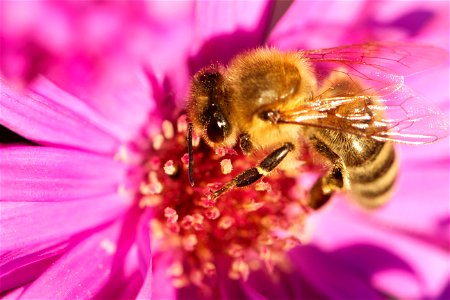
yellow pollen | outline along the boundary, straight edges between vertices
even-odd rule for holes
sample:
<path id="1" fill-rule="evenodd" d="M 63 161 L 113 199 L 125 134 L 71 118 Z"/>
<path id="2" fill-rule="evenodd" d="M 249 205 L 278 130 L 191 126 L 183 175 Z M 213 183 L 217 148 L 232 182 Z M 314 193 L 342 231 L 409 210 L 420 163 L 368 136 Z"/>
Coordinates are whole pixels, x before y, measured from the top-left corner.
<path id="1" fill-rule="evenodd" d="M 263 202 L 255 202 L 255 200 L 253 199 L 249 199 L 243 203 L 243 208 L 244 210 L 249 212 L 254 211 L 256 211 L 265 205 L 264 204 Z"/>
<path id="2" fill-rule="evenodd" d="M 231 257 L 236 258 L 242 257 L 244 253 L 243 248 L 241 245 L 234 243 L 232 244 L 231 244 L 227 250 L 227 252 Z"/>
<path id="3" fill-rule="evenodd" d="M 187 131 L 188 129 L 188 124 L 186 115 L 181 115 L 177 120 L 177 129 L 178 133 L 183 133 Z"/>
<path id="4" fill-rule="evenodd" d="M 207 276 L 211 276 L 215 275 L 216 271 L 216 268 L 214 264 L 210 262 L 205 262 L 203 265 L 203 273 Z"/>
<path id="5" fill-rule="evenodd" d="M 189 286 L 189 281 L 187 277 L 185 276 L 180 276 L 182 277 L 173 278 L 171 281 L 172 285 L 176 288 L 182 288 L 187 286 L 188 284 Z"/>
<path id="6" fill-rule="evenodd" d="M 271 172 L 266 171 L 260 167 L 258 165 L 256 168 L 259 174 L 263 175 L 264 176 L 270 175 L 268 174 Z"/>
<path id="7" fill-rule="evenodd" d="M 142 195 L 152 195 L 159 194 L 163 191 L 163 186 L 159 180 L 158 181 L 157 174 L 154 172 L 150 172 L 148 177 L 149 183 L 141 182 L 140 187 L 140 191 Z"/>
<path id="8" fill-rule="evenodd" d="M 163 134 L 166 139 L 172 139 L 174 136 L 174 130 L 173 126 L 171 122 L 167 120 L 164 120 L 162 123 L 162 130 Z"/>
<path id="9" fill-rule="evenodd" d="M 160 221 L 159 221 L 156 219 L 151 219 L 149 223 L 150 230 L 152 234 L 152 238 L 159 239 L 163 238 L 164 236 L 164 228 Z"/>
<path id="10" fill-rule="evenodd" d="M 164 172 L 168 175 L 170 176 L 175 174 L 177 172 L 177 168 L 173 161 L 174 160 L 168 160 L 164 165 Z"/>
<path id="11" fill-rule="evenodd" d="M 270 192 L 272 190 L 271 187 L 270 183 L 269 183 L 262 181 L 255 184 L 255 190 L 258 191 L 265 191 Z"/>
<path id="12" fill-rule="evenodd" d="M 182 263 L 179 261 L 175 261 L 169 266 L 166 272 L 166 274 L 172 277 L 179 277 L 184 274 L 183 273 L 184 271 Z"/>
<path id="13" fill-rule="evenodd" d="M 164 141 L 164 139 L 163 135 L 159 134 L 156 134 L 156 135 L 152 137 L 152 146 L 154 150 L 160 150 L 162 145 Z"/>
<path id="14" fill-rule="evenodd" d="M 221 170 L 223 174 L 227 174 L 231 173 L 232 169 L 231 159 L 224 159 L 220 162 L 221 168 Z"/>
<path id="15" fill-rule="evenodd" d="M 124 162 L 128 162 L 129 160 L 129 153 L 127 147 L 124 145 L 120 145 L 118 150 L 114 156 L 113 160 Z"/>
<path id="16" fill-rule="evenodd" d="M 185 229 L 186 230 L 190 229 L 192 226 L 194 221 L 194 217 L 191 215 L 187 215 L 185 216 L 184 216 L 180 224 L 181 228 Z"/>
<path id="17" fill-rule="evenodd" d="M 139 201 L 139 206 L 140 208 L 149 207 L 155 207 L 161 204 L 162 202 L 162 196 L 160 195 L 144 195 Z"/>
<path id="18" fill-rule="evenodd" d="M 205 213 L 205 217 L 211 220 L 215 220 L 216 219 L 220 216 L 220 212 L 218 208 L 216 207 L 212 207 L 208 209 L 207 209 Z"/>
<path id="19" fill-rule="evenodd" d="M 231 267 L 229 274 L 230 278 L 238 280 L 239 279 L 243 279 L 245 282 L 248 278 L 250 272 L 249 265 L 241 259 L 237 259 L 232 262 Z"/>
<path id="20" fill-rule="evenodd" d="M 182 242 L 183 248 L 187 251 L 193 251 L 198 242 L 197 237 L 195 234 L 189 234 L 189 235 L 182 237 Z"/>
<path id="21" fill-rule="evenodd" d="M 176 223 L 178 219 L 178 215 L 176 211 L 173 209 L 169 207 L 166 207 L 164 210 L 164 215 L 167 219 L 167 222 L 170 223 Z"/>
<path id="22" fill-rule="evenodd" d="M 193 226 L 196 231 L 202 231 L 204 228 L 203 224 L 204 222 L 204 216 L 198 213 L 194 213 L 196 214 L 193 214 Z"/>
<path id="23" fill-rule="evenodd" d="M 195 285 L 201 287 L 205 285 L 203 282 L 204 276 L 204 274 L 199 270 L 193 270 L 190 274 L 189 279 L 190 277 L 191 282 Z"/>
<path id="24" fill-rule="evenodd" d="M 116 252 L 116 246 L 111 240 L 107 239 L 103 239 L 100 243 L 100 246 L 107 254 L 112 255 Z"/>
<path id="25" fill-rule="evenodd" d="M 218 227 L 224 230 L 228 229 L 234 224 L 235 220 L 230 216 L 223 216 L 219 221 L 218 223 Z"/>

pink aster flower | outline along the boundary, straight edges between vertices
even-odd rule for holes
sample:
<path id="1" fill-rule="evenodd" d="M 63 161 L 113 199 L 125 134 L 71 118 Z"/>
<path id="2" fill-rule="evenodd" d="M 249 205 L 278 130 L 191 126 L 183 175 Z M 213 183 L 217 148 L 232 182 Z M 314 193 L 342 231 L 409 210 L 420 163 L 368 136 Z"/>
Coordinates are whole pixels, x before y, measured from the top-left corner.
<path id="1" fill-rule="evenodd" d="M 242 50 L 268 44 L 281 49 L 318 48 L 372 40 L 402 40 L 429 43 L 448 49 L 448 3 L 360 2 L 300 2 L 276 7 L 272 2 L 207 2 L 170 4 L 120 3 L 2 3 L 2 72 L 0 110 L 2 131 L 0 194 L 0 294 L 6 298 L 70 298 L 237 299 L 244 298 L 267 299 L 333 298 L 337 299 L 420 298 L 449 298 L 449 268 L 448 145 L 446 141 L 422 147 L 401 147 L 402 162 L 397 193 L 384 209 L 368 213 L 354 207 L 340 194 L 325 209 L 313 214 L 307 213 L 297 199 L 308 191 L 297 184 L 295 178 L 278 174 L 265 178 L 252 188 L 232 191 L 215 203 L 203 196 L 206 190 L 228 180 L 232 174 L 255 164 L 256 160 L 229 149 L 213 150 L 194 137 L 197 185 L 192 189 L 187 178 L 187 123 L 183 114 L 190 77 L 200 68 L 217 61 L 224 64 Z M 420 75 L 407 78 L 408 84 L 429 98 L 435 105 L 448 112 L 448 69 L 440 68 L 430 76 Z"/>

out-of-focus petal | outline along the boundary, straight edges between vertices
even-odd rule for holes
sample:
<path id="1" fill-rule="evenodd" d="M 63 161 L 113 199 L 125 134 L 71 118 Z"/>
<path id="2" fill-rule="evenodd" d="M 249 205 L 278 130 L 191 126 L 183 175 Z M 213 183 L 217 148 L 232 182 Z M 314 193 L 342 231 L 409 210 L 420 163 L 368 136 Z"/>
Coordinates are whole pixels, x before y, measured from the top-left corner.
<path id="1" fill-rule="evenodd" d="M 24 92 L 10 86 L 2 79 L 1 86 L 0 109 L 0 121 L 4 126 L 29 139 L 47 145 L 58 145 L 77 148 L 96 152 L 113 154 L 119 149 L 119 138 L 127 134 L 121 130 L 119 126 L 110 123 L 100 116 L 83 102 L 61 90 L 48 80 L 42 78 L 33 87 L 31 91 Z"/>
<path id="2" fill-rule="evenodd" d="M 97 198 L 87 200 L 68 202 L 46 202 L 42 203 L 36 202 L 0 202 L 0 222 L 3 228 L 0 232 L 0 244 L 2 245 L 0 255 L 0 268 L 2 276 L 2 289 L 7 289 L 25 283 L 45 270 L 67 248 L 68 243 L 73 236 L 82 236 L 86 237 L 90 235 L 89 231 L 118 218 L 123 212 L 127 206 L 124 200 L 111 194 L 109 197 Z"/>
<path id="3" fill-rule="evenodd" d="M 123 299 L 128 299 L 135 298 L 141 288 L 144 278 L 140 264 L 138 250 L 136 243 L 136 231 L 137 225 L 141 211 L 137 206 L 133 206 L 124 214 L 120 233 L 119 237 L 117 238 L 115 256 L 111 266 L 111 271 L 109 275 L 109 279 L 106 281 L 101 290 L 97 293 L 96 298 L 101 299 L 110 299 L 114 298 Z"/>
<path id="4" fill-rule="evenodd" d="M 111 271 L 111 267 L 115 256 L 117 240 L 121 229 L 121 222 L 117 221 L 111 225 L 93 234 L 76 245 L 58 260 L 46 271 L 37 279 L 28 286 L 26 290 L 22 293 L 20 298 L 27 299 L 42 299 L 51 296 L 59 299 L 90 298 L 94 297 L 103 286 L 108 279 Z"/>
<path id="5" fill-rule="evenodd" d="M 70 243 L 67 241 L 57 242 L 53 241 L 40 243 L 29 248 L 16 249 L 5 254 L 5 253 L 0 254 L 0 279 L 1 283 L 0 288 L 0 294 L 6 291 L 28 283 L 34 280 L 38 277 L 66 251 Z"/>
<path id="6" fill-rule="evenodd" d="M 376 222 L 373 226 L 383 226 L 387 230 L 397 231 L 400 236 L 408 236 L 418 239 L 440 248 L 448 252 L 450 239 L 448 229 L 443 222 L 449 218 L 449 206 L 450 192 L 448 186 L 450 179 L 450 162 L 448 157 L 441 157 L 431 158 L 423 157 L 423 161 L 405 161 L 400 171 L 397 191 L 392 200 L 387 204 L 385 208 L 373 215 Z M 426 156 L 426 151 L 422 153 Z"/>
<path id="7" fill-rule="evenodd" d="M 196 72 L 200 68 L 217 61 L 225 63 L 233 56 L 240 51 L 261 45 L 264 41 L 265 35 L 269 25 L 272 7 L 271 1 L 254 1 L 221 2 L 201 1 L 196 4 L 194 29 L 194 38 L 192 46 L 192 54 L 194 55 L 190 63 L 192 72 Z"/>
<path id="8" fill-rule="evenodd" d="M 307 1 L 295 1 L 288 10 L 282 17 L 272 30 L 268 39 L 268 43 L 282 49 L 320 48 L 334 46 L 351 43 L 353 38 L 355 38 L 355 32 L 351 29 L 357 29 L 357 24 L 365 5 L 365 1 L 352 2 L 334 1 Z"/>
<path id="9" fill-rule="evenodd" d="M 52 241 L 58 242 L 83 231 L 93 228 L 118 217 L 122 214 L 128 205 L 125 200 L 118 195 L 107 195 L 109 196 L 95 197 L 85 200 L 65 202 L 1 202 L 1 213 L 0 217 L 2 228 L 0 232 L 1 250 L 3 254 L 7 254 L 10 259 L 14 259 L 14 255 L 8 254 L 12 251 L 32 251 L 34 246 Z"/>
<path id="10" fill-rule="evenodd" d="M 292 251 L 290 256 L 293 262 L 293 269 L 304 276 L 301 280 L 305 280 L 307 284 L 321 293 L 327 298 L 332 299 L 384 299 L 373 287 L 371 283 L 365 275 L 358 272 L 345 261 L 337 259 L 332 253 L 325 252 L 313 246 L 299 247 Z M 308 297 L 306 294 L 302 297 Z"/>
<path id="11" fill-rule="evenodd" d="M 69 61 L 64 65 L 59 66 L 59 70 L 54 70 L 48 74 L 49 78 L 57 84 L 64 90 L 83 102 L 106 121 L 105 131 L 111 131 L 112 135 L 123 141 L 128 141 L 134 138 L 148 121 L 149 113 L 154 107 L 155 103 L 152 98 L 153 94 L 144 70 L 142 66 L 130 59 L 111 57 L 105 62 L 101 70 L 92 69 L 86 61 L 81 58 L 77 58 Z M 67 70 L 77 70 L 77 72 L 67 72 Z M 83 115 L 90 116 L 86 115 L 83 111 Z"/>
<path id="12" fill-rule="evenodd" d="M 125 166 L 109 158 L 76 150 L 45 147 L 33 147 L 6 147 L 0 148 L 0 168 L 2 173 L 0 177 L 0 201 L 40 201 L 44 202 L 63 201 L 88 198 L 114 194 L 118 191 L 119 183 L 124 181 L 126 174 Z"/>
<path id="13" fill-rule="evenodd" d="M 422 240 L 398 232 L 389 228 L 388 224 L 376 226 L 377 222 L 372 222 L 368 215 L 350 206 L 341 199 L 336 199 L 327 208 L 322 210 L 320 214 L 316 215 L 317 225 L 313 238 L 313 242 L 326 251 L 330 251 L 357 243 L 369 244 L 382 249 L 386 247 L 394 255 L 401 258 L 410 267 L 413 272 L 398 270 L 393 273 L 387 269 L 383 272 L 373 272 L 374 265 L 368 264 L 365 258 L 358 260 L 362 262 L 359 266 L 366 273 L 370 272 L 374 273 L 373 281 L 376 288 L 385 293 L 400 298 L 419 298 L 436 296 L 446 283 L 449 270 L 447 252 L 441 248 Z M 404 289 L 398 289 L 399 282 L 412 288 Z M 420 223 L 421 218 L 412 220 Z M 350 262 L 341 261 L 344 266 Z M 349 261 L 353 258 L 348 257 Z"/>

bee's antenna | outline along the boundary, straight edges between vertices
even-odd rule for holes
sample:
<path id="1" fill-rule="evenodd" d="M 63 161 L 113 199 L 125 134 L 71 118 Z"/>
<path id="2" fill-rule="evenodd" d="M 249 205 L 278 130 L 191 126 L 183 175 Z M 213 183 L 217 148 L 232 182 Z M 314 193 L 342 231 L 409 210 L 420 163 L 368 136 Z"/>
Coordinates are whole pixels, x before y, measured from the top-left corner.
<path id="1" fill-rule="evenodd" d="M 191 186 L 194 186 L 193 169 L 193 163 L 194 165 L 193 158 L 193 151 L 192 132 L 192 123 L 189 123 L 188 126 L 188 160 L 189 158 L 188 165 L 188 176 L 189 182 Z"/>

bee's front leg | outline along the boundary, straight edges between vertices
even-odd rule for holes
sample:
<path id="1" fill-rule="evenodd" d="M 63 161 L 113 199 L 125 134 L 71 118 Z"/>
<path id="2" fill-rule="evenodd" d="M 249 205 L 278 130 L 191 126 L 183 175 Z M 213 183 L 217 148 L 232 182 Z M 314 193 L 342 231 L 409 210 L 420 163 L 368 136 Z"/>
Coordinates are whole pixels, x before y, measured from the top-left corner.
<path id="1" fill-rule="evenodd" d="M 285 143 L 284 145 L 276 149 L 261 161 L 259 165 L 246 170 L 235 177 L 221 188 L 218 190 L 212 193 L 211 197 L 214 199 L 218 197 L 227 191 L 235 187 L 242 187 L 247 186 L 255 182 L 263 176 L 265 176 L 282 162 L 282 160 L 286 157 L 288 153 L 294 150 L 294 145 L 291 143 Z"/>

